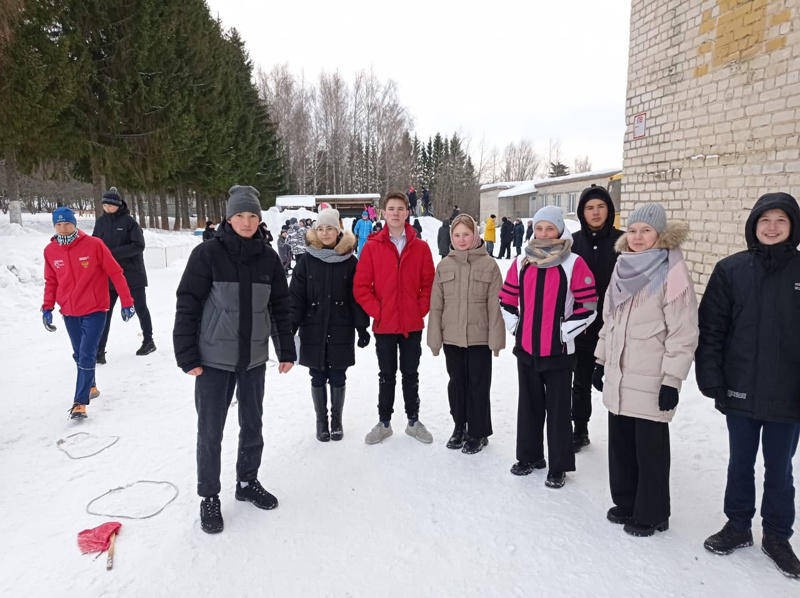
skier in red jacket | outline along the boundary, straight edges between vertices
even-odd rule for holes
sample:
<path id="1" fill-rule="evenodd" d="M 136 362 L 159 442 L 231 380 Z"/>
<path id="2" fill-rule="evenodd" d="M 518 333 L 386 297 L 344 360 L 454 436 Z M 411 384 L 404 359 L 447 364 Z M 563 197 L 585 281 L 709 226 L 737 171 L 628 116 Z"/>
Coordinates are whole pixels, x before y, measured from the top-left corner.
<path id="1" fill-rule="evenodd" d="M 110 302 L 108 279 L 112 281 L 121 299 L 123 320 L 127 322 L 135 313 L 133 302 L 123 271 L 103 242 L 78 230 L 74 213 L 69 208 L 61 207 L 53 211 L 53 222 L 56 233 L 44 251 L 45 271 L 44 301 L 42 306 L 43 324 L 48 331 L 54 332 L 52 312 L 57 301 L 73 347 L 73 357 L 78 369 L 75 397 L 70 413 L 71 419 L 84 419 L 90 399 L 100 396 L 95 384 L 95 370 L 97 350 Z"/>
<path id="2" fill-rule="evenodd" d="M 435 272 L 430 248 L 406 222 L 409 214 L 408 196 L 401 192 L 389 192 L 383 200 L 383 209 L 386 225 L 380 232 L 370 235 L 370 242 L 364 246 L 355 274 L 353 292 L 356 300 L 373 320 L 373 329 L 379 366 L 379 422 L 365 437 L 366 444 L 375 444 L 392 435 L 391 420 L 393 410 L 398 362 L 398 350 L 405 410 L 408 418 L 407 434 L 424 443 L 432 443 L 432 435 L 419 420 L 418 368 L 421 355 L 421 342 L 424 319 L 429 310 L 431 290 Z"/>

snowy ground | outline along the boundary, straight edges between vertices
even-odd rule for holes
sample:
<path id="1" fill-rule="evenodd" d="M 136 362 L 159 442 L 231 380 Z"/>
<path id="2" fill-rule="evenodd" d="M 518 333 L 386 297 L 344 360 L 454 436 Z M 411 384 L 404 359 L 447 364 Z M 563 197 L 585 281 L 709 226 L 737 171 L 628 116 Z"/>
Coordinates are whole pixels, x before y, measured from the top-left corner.
<path id="1" fill-rule="evenodd" d="M 67 333 L 57 316 L 58 332 L 49 335 L 41 326 L 42 251 L 51 233 L 48 219 L 37 216 L 23 230 L 0 224 L 0 323 L 3 350 L 5 410 L 0 411 L 0 507 L 5 514 L 1 537 L 7 551 L 0 567 L 1 596 L 538 596 L 563 594 L 577 596 L 798 596 L 799 584 L 783 577 L 757 546 L 723 558 L 704 551 L 702 541 L 723 525 L 722 503 L 727 456 L 724 420 L 689 380 L 672 431 L 672 515 L 670 531 L 649 539 L 632 538 L 604 518 L 610 502 L 607 480 L 605 411 L 596 395 L 590 446 L 577 456 L 578 468 L 561 491 L 544 488 L 544 471 L 520 479 L 507 472 L 514 460 L 517 385 L 515 360 L 508 348 L 494 361 L 493 400 L 494 435 L 485 451 L 472 457 L 444 448 L 452 426 L 448 410 L 444 357 L 433 358 L 425 347 L 420 369 L 422 420 L 434 434 L 434 445 L 423 445 L 403 433 L 402 400 L 398 398 L 393 437 L 376 446 L 365 446 L 363 437 L 376 421 L 377 365 L 373 344 L 357 352 L 358 365 L 350 369 L 342 442 L 319 443 L 315 438 L 307 370 L 296 366 L 287 376 L 268 368 L 264 423 L 265 448 L 260 480 L 281 500 L 279 509 L 267 513 L 233 499 L 237 429 L 236 408 L 232 406 L 224 445 L 222 506 L 226 524 L 224 533 L 212 537 L 199 530 L 199 500 L 195 493 L 193 380 L 175 366 L 171 344 L 175 289 L 185 262 L 149 272 L 148 296 L 159 351 L 143 358 L 133 355 L 141 341 L 137 321 L 126 324 L 114 313 L 107 365 L 98 367 L 97 381 L 102 394 L 89 407 L 89 419 L 79 424 L 66 419 L 76 378 Z M 179 490 L 178 497 L 154 518 L 138 520 L 93 516 L 85 511 L 89 502 L 109 490 L 141 480 L 172 482 Z M 113 519 L 122 522 L 114 569 L 107 573 L 103 559 L 79 553 L 76 533 Z M 92 509 L 130 515 L 158 509 L 172 496 L 167 486 L 147 486 L 96 502 Z M 73 460 L 55 444 L 79 431 L 117 442 L 95 456 Z M 196 244 L 188 233 L 147 233 L 148 244 Z M 435 254 L 437 222 L 430 218 L 422 226 Z M 71 450 L 92 453 L 98 446 L 76 443 Z"/>

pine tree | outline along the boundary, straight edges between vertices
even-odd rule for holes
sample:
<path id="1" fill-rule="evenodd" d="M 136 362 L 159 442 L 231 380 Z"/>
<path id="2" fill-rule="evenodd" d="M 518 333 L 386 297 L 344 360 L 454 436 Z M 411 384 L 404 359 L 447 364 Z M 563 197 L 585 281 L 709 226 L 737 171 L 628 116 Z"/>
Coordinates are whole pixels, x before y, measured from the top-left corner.
<path id="1" fill-rule="evenodd" d="M 557 177 L 565 176 L 569 175 L 569 168 L 565 165 L 559 161 L 557 162 L 551 162 L 548 177 L 552 178 Z"/>

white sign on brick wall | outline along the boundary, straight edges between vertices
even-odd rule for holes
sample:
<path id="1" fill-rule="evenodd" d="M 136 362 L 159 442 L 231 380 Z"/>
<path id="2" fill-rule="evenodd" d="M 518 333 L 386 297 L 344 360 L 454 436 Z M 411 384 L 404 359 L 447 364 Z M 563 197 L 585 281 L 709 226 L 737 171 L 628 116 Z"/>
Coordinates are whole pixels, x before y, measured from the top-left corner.
<path id="1" fill-rule="evenodd" d="M 646 133 L 646 113 L 643 112 L 634 116 L 634 139 L 638 139 L 644 137 Z"/>

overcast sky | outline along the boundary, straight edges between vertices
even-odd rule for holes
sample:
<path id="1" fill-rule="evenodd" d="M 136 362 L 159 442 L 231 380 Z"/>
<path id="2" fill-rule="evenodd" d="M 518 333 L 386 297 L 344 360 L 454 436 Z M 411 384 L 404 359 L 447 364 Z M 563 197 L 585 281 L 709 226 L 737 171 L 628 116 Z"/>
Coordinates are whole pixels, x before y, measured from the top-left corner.
<path id="1" fill-rule="evenodd" d="M 393 79 L 398 85 L 400 99 L 413 117 L 417 134 L 424 139 L 438 131 L 447 134 L 458 131 L 471 139 L 473 156 L 482 138 L 500 150 L 511 141 L 529 138 L 545 153 L 549 138 L 560 139 L 569 168 L 576 155 L 589 154 L 593 169 L 621 166 L 628 55 L 630 0 L 480 0 L 472 3 L 461 0 L 404 0 L 400 2 L 365 0 L 255 2 L 251 0 L 207 0 L 213 15 L 221 17 L 225 28 L 236 27 L 244 38 L 253 62 L 268 71 L 274 64 L 288 63 L 292 71 L 315 80 L 320 71 L 339 71 L 349 82 L 358 70 L 372 68 L 381 80 Z"/>

